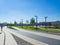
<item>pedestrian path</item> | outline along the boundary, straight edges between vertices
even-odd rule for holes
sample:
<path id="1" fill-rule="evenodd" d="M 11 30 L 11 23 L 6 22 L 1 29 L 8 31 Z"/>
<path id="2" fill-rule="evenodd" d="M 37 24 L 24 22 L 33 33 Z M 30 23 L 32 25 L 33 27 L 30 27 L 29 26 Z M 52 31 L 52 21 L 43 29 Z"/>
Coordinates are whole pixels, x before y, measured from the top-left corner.
<path id="1" fill-rule="evenodd" d="M 11 29 L 7 30 L 6 31 L 10 33 L 11 33 L 20 38 L 34 45 L 49 45 L 45 43 L 34 39 L 28 37 L 17 33 L 12 31 L 9 30 Z M 8 28 L 7 27 L 7 29 L 8 29 Z"/>
<path id="2" fill-rule="evenodd" d="M 0 45 L 3 45 L 4 41 L 4 33 L 0 34 Z"/>
<path id="3" fill-rule="evenodd" d="M 17 45 L 16 41 L 15 40 L 11 34 L 6 31 L 3 31 L 0 35 L 0 45 Z"/>
<path id="4" fill-rule="evenodd" d="M 22 31 L 30 33 L 37 35 L 38 35 L 50 38 L 60 40 L 60 36 L 51 34 L 45 33 L 39 32 L 41 33 L 32 31 L 21 29 L 14 27 L 12 27 L 20 31 Z"/>
<path id="5" fill-rule="evenodd" d="M 4 30 L 6 37 L 5 35 L 6 39 L 5 37 L 6 41 L 5 39 L 5 45 L 17 45 L 16 41 L 15 40 L 10 33 L 9 33 L 5 31 Z"/>

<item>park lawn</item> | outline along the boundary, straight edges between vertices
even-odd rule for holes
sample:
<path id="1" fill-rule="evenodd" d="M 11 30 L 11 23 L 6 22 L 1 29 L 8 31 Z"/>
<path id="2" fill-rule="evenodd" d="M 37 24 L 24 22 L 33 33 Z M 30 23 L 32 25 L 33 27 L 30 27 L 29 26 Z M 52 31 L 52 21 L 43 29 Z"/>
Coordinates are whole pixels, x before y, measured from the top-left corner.
<path id="1" fill-rule="evenodd" d="M 41 31 L 50 32 L 60 33 L 60 30 L 51 29 L 47 28 L 49 29 L 41 28 L 40 27 Z"/>
<path id="2" fill-rule="evenodd" d="M 52 30 L 54 29 L 49 30 L 44 28 L 37 28 L 37 31 L 48 32 L 59 33 L 60 33 L 60 30 Z M 36 27 L 32 26 L 15 26 L 15 27 L 24 29 L 31 30 L 36 30 Z"/>
<path id="3" fill-rule="evenodd" d="M 24 29 L 35 30 L 36 30 L 36 28 L 32 26 L 15 26 L 15 27 Z M 38 29 L 38 28 L 37 27 L 37 29 Z"/>

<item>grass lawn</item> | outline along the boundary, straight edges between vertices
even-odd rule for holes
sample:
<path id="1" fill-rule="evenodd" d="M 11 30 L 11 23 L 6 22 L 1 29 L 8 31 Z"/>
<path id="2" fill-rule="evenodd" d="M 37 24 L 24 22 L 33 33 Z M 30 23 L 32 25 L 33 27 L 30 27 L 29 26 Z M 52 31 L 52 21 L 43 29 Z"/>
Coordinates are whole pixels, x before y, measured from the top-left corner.
<path id="1" fill-rule="evenodd" d="M 37 31 L 49 32 L 60 33 L 60 30 L 56 30 L 50 29 L 52 30 L 48 29 L 50 30 L 43 28 L 37 28 Z M 36 30 L 36 27 L 30 26 L 15 26 L 15 27 L 24 29 L 31 30 Z"/>

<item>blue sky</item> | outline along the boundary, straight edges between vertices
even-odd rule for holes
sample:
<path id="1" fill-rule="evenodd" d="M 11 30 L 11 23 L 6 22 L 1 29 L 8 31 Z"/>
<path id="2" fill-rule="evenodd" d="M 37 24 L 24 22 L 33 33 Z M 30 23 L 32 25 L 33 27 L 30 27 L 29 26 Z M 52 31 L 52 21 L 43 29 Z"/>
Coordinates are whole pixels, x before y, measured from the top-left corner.
<path id="1" fill-rule="evenodd" d="M 25 23 L 26 20 L 30 20 L 33 16 L 35 19 L 35 15 L 39 16 L 38 17 L 38 20 L 39 22 L 44 21 L 44 17 L 47 16 L 47 18 L 48 16 L 47 21 L 57 21 L 58 20 L 59 22 L 60 18 L 60 0 L 0 0 L 0 22 L 14 22 L 15 21 L 20 22 L 20 21 L 22 18 Z"/>

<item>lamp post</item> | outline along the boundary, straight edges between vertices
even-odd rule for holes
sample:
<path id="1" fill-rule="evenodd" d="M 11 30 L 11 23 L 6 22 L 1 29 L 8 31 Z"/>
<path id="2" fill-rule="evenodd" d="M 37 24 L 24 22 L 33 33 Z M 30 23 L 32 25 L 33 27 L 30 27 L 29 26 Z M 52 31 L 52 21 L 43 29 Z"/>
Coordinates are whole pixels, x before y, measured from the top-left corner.
<path id="1" fill-rule="evenodd" d="M 23 19 L 21 19 L 22 27 L 23 29 Z"/>
<path id="2" fill-rule="evenodd" d="M 46 30 L 47 22 L 47 15 L 45 18 L 45 28 Z"/>
<path id="3" fill-rule="evenodd" d="M 37 18 L 39 17 L 35 16 L 36 18 L 36 31 L 37 29 Z"/>

